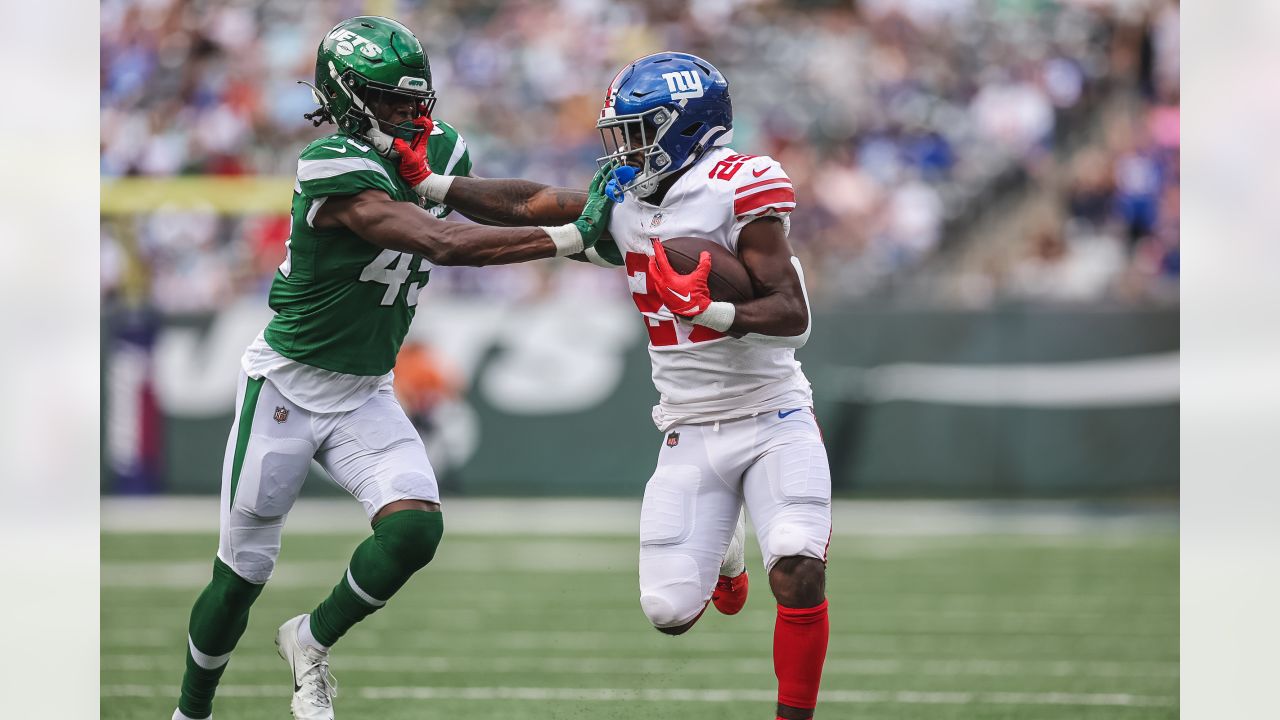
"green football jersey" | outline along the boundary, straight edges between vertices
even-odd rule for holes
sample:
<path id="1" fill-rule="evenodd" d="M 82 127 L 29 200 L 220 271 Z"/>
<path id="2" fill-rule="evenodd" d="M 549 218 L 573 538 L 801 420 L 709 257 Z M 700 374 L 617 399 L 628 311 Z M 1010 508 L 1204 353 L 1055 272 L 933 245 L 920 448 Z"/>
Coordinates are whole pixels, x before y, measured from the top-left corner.
<path id="1" fill-rule="evenodd" d="M 291 229 L 286 258 L 275 275 L 269 294 L 269 305 L 276 313 L 264 332 L 266 342 L 278 353 L 297 362 L 330 371 L 354 375 L 382 375 L 391 370 L 415 312 L 419 294 L 428 281 L 432 265 L 425 257 L 376 247 L 345 228 L 317 229 L 311 225 L 316 213 L 328 197 L 350 195 L 369 190 L 385 191 L 393 200 L 414 202 L 441 219 L 452 211 L 447 206 L 427 203 L 399 176 L 395 163 L 380 156 L 371 146 L 344 134 L 335 134 L 312 142 L 301 154 L 293 196 Z M 428 160 L 433 171 L 451 175 L 470 175 L 471 161 L 465 142 L 449 124 L 437 122 L 428 143 Z"/>

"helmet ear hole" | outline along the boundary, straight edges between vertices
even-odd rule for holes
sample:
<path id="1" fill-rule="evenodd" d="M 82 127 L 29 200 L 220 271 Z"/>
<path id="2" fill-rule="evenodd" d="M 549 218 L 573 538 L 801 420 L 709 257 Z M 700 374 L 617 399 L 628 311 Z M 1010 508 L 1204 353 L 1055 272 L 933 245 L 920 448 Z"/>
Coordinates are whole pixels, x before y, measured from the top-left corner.
<path id="1" fill-rule="evenodd" d="M 679 134 L 684 137 L 692 137 L 700 131 L 703 127 L 704 123 L 700 121 L 690 124 Z"/>

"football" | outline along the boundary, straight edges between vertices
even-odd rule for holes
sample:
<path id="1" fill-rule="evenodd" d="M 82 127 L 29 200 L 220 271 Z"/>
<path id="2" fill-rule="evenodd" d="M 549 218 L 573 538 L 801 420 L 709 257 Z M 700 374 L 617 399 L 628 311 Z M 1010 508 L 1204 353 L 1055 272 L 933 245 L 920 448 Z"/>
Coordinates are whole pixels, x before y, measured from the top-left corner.
<path id="1" fill-rule="evenodd" d="M 711 256 L 711 270 L 708 277 L 708 285 L 712 301 L 740 302 L 754 298 L 754 293 L 749 275 L 745 267 L 735 254 L 717 243 L 699 237 L 680 237 L 661 241 L 671 267 L 681 274 L 689 274 L 695 269 L 701 252 L 709 252 Z"/>

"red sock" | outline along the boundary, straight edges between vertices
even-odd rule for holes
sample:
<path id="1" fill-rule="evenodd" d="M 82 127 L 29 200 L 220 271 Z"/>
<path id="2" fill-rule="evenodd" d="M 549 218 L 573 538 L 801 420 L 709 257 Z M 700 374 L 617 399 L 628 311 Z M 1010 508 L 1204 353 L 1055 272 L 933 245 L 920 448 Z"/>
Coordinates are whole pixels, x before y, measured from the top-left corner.
<path id="1" fill-rule="evenodd" d="M 778 703 L 802 709 L 815 709 L 829 637 L 828 603 L 825 599 L 820 605 L 810 608 L 789 608 L 778 605 L 774 637 L 774 657 L 775 673 L 778 679 Z"/>

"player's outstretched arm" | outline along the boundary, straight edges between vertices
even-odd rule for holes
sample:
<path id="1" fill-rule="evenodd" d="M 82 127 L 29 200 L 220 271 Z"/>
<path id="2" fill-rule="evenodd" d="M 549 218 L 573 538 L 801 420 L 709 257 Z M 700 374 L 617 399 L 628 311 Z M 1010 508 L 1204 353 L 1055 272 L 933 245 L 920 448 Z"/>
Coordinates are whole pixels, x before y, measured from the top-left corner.
<path id="1" fill-rule="evenodd" d="M 549 186 L 521 179 L 489 179 L 470 176 L 451 177 L 442 201 L 475 222 L 498 226 L 511 226 L 570 222 L 581 214 L 590 195 L 583 191 Z M 600 241 L 593 248 L 565 256 L 572 260 L 587 262 L 607 268 L 621 267 L 623 263 L 621 255 L 606 230 Z"/>
<path id="2" fill-rule="evenodd" d="M 436 265 L 461 265 L 478 266 L 515 263 L 577 253 L 594 245 L 607 221 L 611 205 L 603 195 L 596 194 L 574 222 L 558 226 L 503 228 L 444 222 L 411 203 L 394 201 L 386 193 L 372 190 L 349 196 L 330 197 L 320 209 L 312 223 L 318 228 L 344 226 L 372 244 L 385 248 L 422 255 Z"/>
<path id="3" fill-rule="evenodd" d="M 807 341 L 810 330 L 810 313 L 802 269 L 787 240 L 781 220 L 775 217 L 766 217 L 751 222 L 742 229 L 738 242 L 738 255 L 751 277 L 755 298 L 741 303 L 712 302 L 704 280 L 710 268 L 709 257 L 690 275 L 675 275 L 657 246 L 651 268 L 664 303 L 673 313 L 716 330 L 737 335 L 750 342 L 781 347 L 802 347 Z"/>
<path id="4" fill-rule="evenodd" d="M 588 194 L 584 191 L 550 186 L 522 179 L 494 179 L 458 176 L 452 178 L 443 197 L 443 203 L 474 220 L 505 226 L 559 224 L 571 222 L 580 215 L 587 202 Z"/>
<path id="5" fill-rule="evenodd" d="M 433 126 L 433 120 L 424 116 L 413 120 L 423 131 L 411 143 L 399 138 L 391 145 L 396 152 L 399 173 L 420 196 L 430 201 L 447 205 L 478 221 L 496 225 L 515 226 L 571 223 L 583 213 L 589 199 L 587 192 L 552 187 L 521 179 L 488 179 L 440 174 L 433 171 L 427 161 L 428 139 Z"/>

